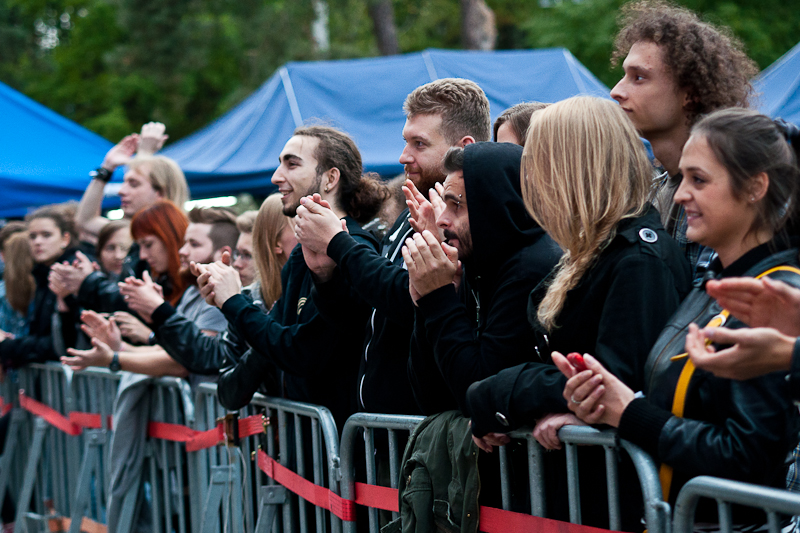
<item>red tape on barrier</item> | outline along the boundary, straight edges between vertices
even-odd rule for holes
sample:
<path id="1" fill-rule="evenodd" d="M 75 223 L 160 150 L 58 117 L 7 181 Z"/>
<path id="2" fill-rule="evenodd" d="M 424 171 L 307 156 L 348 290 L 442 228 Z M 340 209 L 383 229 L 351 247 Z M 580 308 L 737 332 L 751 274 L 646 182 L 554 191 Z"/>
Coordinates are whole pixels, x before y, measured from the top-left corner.
<path id="1" fill-rule="evenodd" d="M 68 417 L 63 415 L 54 409 L 26 395 L 22 389 L 19 393 L 20 406 L 27 411 L 43 419 L 53 426 L 65 433 L 72 436 L 76 436 L 81 434 L 83 429 L 102 429 L 102 424 L 101 415 L 92 413 L 78 412 L 73 412 L 69 413 Z M 110 415 L 107 421 L 107 426 L 110 430 L 113 424 Z M 2 409 L 7 406 L 3 405 Z"/>
<path id="2" fill-rule="evenodd" d="M 152 438 L 186 443 L 186 451 L 193 452 L 212 447 L 226 441 L 222 422 L 215 427 L 206 431 L 198 431 L 182 425 L 151 421 L 148 425 L 148 435 Z M 245 438 L 265 432 L 265 418 L 260 415 L 255 415 L 238 420 L 239 430 L 239 438 Z"/>
<path id="3" fill-rule="evenodd" d="M 347 521 L 355 521 L 355 504 L 395 512 L 399 512 L 398 490 L 390 488 L 361 483 L 355 483 L 355 501 L 345 500 L 328 489 L 316 485 L 283 466 L 267 455 L 262 449 L 257 452 L 258 466 L 266 475 L 286 488 L 316 506 L 328 510 L 341 519 Z M 480 506 L 479 531 L 486 533 L 506 533 L 510 531 L 536 531 L 542 533 L 609 533 L 610 530 L 575 524 L 488 507 Z"/>
<path id="4" fill-rule="evenodd" d="M 344 499 L 326 488 L 316 485 L 283 466 L 267 455 L 263 450 L 259 450 L 257 454 L 258 467 L 268 476 L 289 490 L 316 506 L 330 511 L 336 516 L 345 521 L 355 521 L 355 502 Z"/>

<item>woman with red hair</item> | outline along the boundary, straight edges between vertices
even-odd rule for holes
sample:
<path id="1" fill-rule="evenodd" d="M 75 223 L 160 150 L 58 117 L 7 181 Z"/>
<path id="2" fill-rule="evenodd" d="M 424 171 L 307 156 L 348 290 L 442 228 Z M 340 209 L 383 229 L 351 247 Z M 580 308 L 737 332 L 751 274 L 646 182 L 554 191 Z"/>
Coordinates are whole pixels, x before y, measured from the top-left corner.
<path id="1" fill-rule="evenodd" d="M 176 305 L 185 290 L 189 285 L 189 280 L 181 275 L 179 251 L 184 242 L 184 235 L 189 223 L 188 219 L 181 209 L 168 200 L 159 200 L 154 204 L 138 212 L 131 221 L 131 235 L 140 247 L 140 258 L 149 264 L 153 280 L 160 284 L 164 292 L 164 297 L 171 305 Z"/>

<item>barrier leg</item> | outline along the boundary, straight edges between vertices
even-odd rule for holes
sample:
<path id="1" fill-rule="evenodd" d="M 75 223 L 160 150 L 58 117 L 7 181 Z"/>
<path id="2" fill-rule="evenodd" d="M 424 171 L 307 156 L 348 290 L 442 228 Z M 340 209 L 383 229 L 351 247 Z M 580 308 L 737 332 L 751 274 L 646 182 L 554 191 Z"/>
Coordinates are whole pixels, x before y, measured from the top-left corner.
<path id="1" fill-rule="evenodd" d="M 37 470 L 42 453 L 44 440 L 49 426 L 43 419 L 37 417 L 34 421 L 34 433 L 28 461 L 26 466 L 25 479 L 18 504 L 16 514 L 16 522 L 20 527 L 16 530 L 22 533 L 28 533 L 28 524 L 26 519 L 37 477 Z"/>
<path id="2" fill-rule="evenodd" d="M 87 432 L 87 439 L 86 448 L 81 466 L 72 509 L 69 533 L 80 533 L 82 520 L 86 508 L 90 502 L 92 479 L 94 475 L 99 481 L 101 473 L 98 468 L 99 462 L 99 457 L 102 452 L 102 446 L 106 444 L 107 440 L 107 436 L 105 430 L 91 430 Z"/>
<path id="3" fill-rule="evenodd" d="M 226 466 L 212 467 L 211 483 L 208 490 L 203 514 L 202 529 L 203 533 L 214 533 L 218 529 L 221 508 L 224 520 L 232 520 L 233 526 L 233 533 L 244 533 L 242 510 L 241 489 L 241 473 L 236 463 Z M 226 516 L 224 510 L 227 505 L 230 510 L 230 516 Z"/>
<path id="4" fill-rule="evenodd" d="M 268 533 L 272 531 L 274 523 L 279 511 L 288 501 L 288 494 L 284 486 L 272 485 L 270 486 L 262 486 L 260 490 L 260 498 L 258 514 L 258 518 L 255 528 L 254 533 Z"/>
<path id="5" fill-rule="evenodd" d="M 4 500 L 8 489 L 16 451 L 18 443 L 22 433 L 22 425 L 25 419 L 25 414 L 19 409 L 13 409 L 10 415 L 11 417 L 9 424 L 2 456 L 0 459 L 0 505 Z"/>

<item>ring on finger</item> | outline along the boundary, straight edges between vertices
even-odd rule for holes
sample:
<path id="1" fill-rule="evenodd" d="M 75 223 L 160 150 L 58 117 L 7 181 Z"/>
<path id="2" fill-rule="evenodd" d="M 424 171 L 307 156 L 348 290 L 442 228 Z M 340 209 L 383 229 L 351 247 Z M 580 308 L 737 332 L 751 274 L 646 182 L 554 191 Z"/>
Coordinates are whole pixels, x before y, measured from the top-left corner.
<path id="1" fill-rule="evenodd" d="M 579 405 L 583 402 L 581 401 L 583 400 L 579 401 L 574 398 L 574 393 L 572 396 L 571 394 L 570 400 L 573 404 L 578 405 Z"/>

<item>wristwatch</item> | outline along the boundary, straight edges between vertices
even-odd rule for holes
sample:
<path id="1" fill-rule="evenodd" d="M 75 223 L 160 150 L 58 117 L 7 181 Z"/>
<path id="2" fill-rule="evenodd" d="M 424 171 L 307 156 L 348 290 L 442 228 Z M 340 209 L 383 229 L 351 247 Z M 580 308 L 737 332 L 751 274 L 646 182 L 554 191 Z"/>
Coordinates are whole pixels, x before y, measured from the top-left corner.
<path id="1" fill-rule="evenodd" d="M 155 332 L 151 332 L 148 337 L 148 345 L 153 346 L 154 346 L 158 343 L 156 337 Z"/>
<path id="2" fill-rule="evenodd" d="M 110 371 L 115 372 L 117 372 L 121 370 L 121 366 L 119 358 L 119 353 L 115 351 L 113 354 L 112 360 L 108 367 Z"/>
<path id="3" fill-rule="evenodd" d="M 93 179 L 97 179 L 106 183 L 108 183 L 112 176 L 113 172 L 103 167 L 101 167 L 89 173 Z"/>

